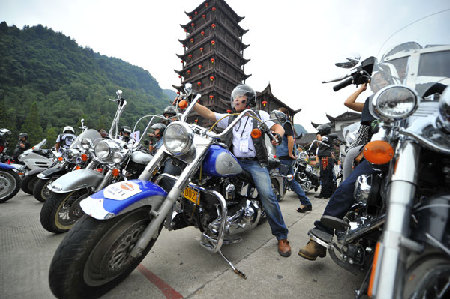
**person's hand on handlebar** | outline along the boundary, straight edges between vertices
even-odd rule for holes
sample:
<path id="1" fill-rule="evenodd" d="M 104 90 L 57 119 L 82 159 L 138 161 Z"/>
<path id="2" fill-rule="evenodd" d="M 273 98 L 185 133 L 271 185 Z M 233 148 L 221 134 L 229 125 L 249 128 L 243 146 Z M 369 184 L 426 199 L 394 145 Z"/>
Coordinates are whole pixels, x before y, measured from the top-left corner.
<path id="1" fill-rule="evenodd" d="M 271 140 L 272 145 L 276 146 L 281 144 L 282 140 L 281 135 L 279 133 L 273 132 L 272 131 L 272 135 L 275 137 L 273 138 L 275 139 Z"/>

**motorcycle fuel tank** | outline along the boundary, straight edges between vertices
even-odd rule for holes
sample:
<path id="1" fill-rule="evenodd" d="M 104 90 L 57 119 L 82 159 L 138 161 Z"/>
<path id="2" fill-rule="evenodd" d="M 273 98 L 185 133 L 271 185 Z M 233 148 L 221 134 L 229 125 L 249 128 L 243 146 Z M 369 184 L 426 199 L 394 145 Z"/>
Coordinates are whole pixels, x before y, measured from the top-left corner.
<path id="1" fill-rule="evenodd" d="M 218 145 L 212 145 L 209 149 L 206 157 L 203 162 L 203 170 L 207 175 L 214 176 L 223 176 L 223 177 L 236 175 L 242 172 L 242 169 L 237 160 L 232 153 L 228 150 Z"/>

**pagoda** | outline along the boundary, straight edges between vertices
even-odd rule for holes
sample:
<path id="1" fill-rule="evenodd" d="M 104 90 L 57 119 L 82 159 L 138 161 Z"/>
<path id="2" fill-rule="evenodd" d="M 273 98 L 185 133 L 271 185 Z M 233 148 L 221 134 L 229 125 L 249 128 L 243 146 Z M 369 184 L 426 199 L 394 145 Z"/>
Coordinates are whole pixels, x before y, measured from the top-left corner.
<path id="1" fill-rule="evenodd" d="M 175 70 L 181 81 L 181 85 L 173 87 L 182 93 L 185 83 L 191 83 L 195 92 L 202 94 L 200 103 L 215 112 L 223 113 L 230 109 L 230 98 L 231 92 L 236 85 L 241 84 L 251 75 L 244 74 L 244 65 L 250 60 L 243 57 L 244 50 L 249 46 L 242 43 L 242 36 L 249 30 L 244 30 L 238 23 L 245 18 L 240 16 L 223 0 L 206 0 L 191 12 L 185 12 L 189 18 L 189 22 L 181 26 L 186 33 L 186 38 L 180 41 L 184 50 L 183 54 L 177 54 L 182 66 L 181 70 Z"/>

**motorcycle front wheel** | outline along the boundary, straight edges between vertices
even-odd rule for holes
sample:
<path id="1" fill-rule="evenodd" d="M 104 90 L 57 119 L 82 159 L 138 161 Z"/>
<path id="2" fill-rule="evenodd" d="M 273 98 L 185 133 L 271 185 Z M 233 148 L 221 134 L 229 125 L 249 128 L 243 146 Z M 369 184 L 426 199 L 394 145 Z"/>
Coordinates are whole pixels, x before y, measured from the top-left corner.
<path id="1" fill-rule="evenodd" d="M 37 180 L 34 186 L 33 194 L 36 199 L 41 202 L 45 202 L 46 200 L 49 196 L 51 191 L 47 187 L 57 179 L 53 177 L 50 177 L 52 178 L 46 180 L 40 179 Z"/>
<path id="2" fill-rule="evenodd" d="M 55 252 L 49 270 L 49 281 L 50 289 L 57 298 L 98 298 L 115 287 L 131 273 L 145 257 L 156 241 L 157 236 L 151 241 L 140 256 L 136 258 L 129 255 L 142 233 L 151 221 L 150 207 L 142 207 L 114 218 L 100 221 L 86 215 L 81 218 L 68 233 Z"/>
<path id="3" fill-rule="evenodd" d="M 403 290 L 403 298 L 422 298 L 426 299 L 437 298 L 437 299 L 450 298 L 450 259 L 442 253 L 435 253 L 433 254 L 423 254 L 416 259 L 411 265 L 406 272 L 404 289 Z"/>
<path id="4" fill-rule="evenodd" d="M 78 219 L 84 214 L 79 204 L 80 201 L 88 196 L 92 193 L 87 188 L 66 193 L 55 193 L 50 191 L 50 193 L 43 205 L 40 212 L 40 221 L 43 228 L 50 232 L 57 233 L 61 233 L 66 232 L 71 229 Z"/>
<path id="5" fill-rule="evenodd" d="M 38 179 L 37 174 L 35 175 L 30 175 L 32 176 L 27 175 L 23 178 L 21 187 L 22 191 L 28 194 L 33 195 L 33 192 L 35 184 Z"/>
<path id="6" fill-rule="evenodd" d="M 6 202 L 8 200 L 15 196 L 18 192 L 20 188 L 21 182 L 21 180 L 18 174 L 11 170 L 2 170 L 4 169 L 0 170 L 0 203 Z"/>

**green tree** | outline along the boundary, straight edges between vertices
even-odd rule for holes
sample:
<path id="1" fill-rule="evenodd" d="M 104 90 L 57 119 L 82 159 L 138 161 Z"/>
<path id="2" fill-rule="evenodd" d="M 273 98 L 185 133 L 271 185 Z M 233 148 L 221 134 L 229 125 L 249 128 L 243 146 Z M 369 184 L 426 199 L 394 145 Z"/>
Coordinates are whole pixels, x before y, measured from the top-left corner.
<path id="1" fill-rule="evenodd" d="M 21 131 L 24 132 L 28 133 L 30 143 L 33 145 L 39 142 L 43 139 L 43 131 L 41 127 L 40 122 L 39 114 L 36 102 L 33 102 L 26 116 L 24 123 L 21 128 Z"/>

